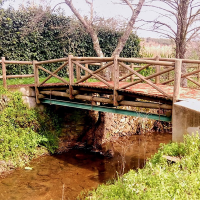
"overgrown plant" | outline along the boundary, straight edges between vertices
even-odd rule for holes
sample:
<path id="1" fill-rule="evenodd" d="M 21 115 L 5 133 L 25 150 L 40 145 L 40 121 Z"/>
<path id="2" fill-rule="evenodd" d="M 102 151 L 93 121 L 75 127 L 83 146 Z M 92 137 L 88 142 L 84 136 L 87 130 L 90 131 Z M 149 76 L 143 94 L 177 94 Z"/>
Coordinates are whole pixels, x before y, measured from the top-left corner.
<path id="1" fill-rule="evenodd" d="M 17 166 L 23 165 L 38 154 L 43 150 L 47 149 L 50 153 L 54 153 L 55 150 L 58 146 L 58 137 L 60 133 L 60 129 L 58 119 L 57 117 L 52 117 L 48 110 L 41 111 L 34 109 L 28 109 L 26 105 L 25 106 L 23 102 L 21 93 L 17 92 L 11 93 L 0 87 L 0 95 L 4 94 L 6 96 L 8 101 L 6 106 L 0 112 L 0 160 L 4 160 L 12 163 Z"/>
<path id="2" fill-rule="evenodd" d="M 132 170 L 114 182 L 115 183 L 106 184 L 99 186 L 96 191 L 88 193 L 88 197 L 85 199 L 113 199 L 117 200 L 126 199 L 156 199 L 158 200 L 163 199 L 167 200 L 176 199 L 199 199 L 200 193 L 200 155 L 200 141 L 199 134 L 195 134 L 197 135 L 189 136 L 190 135 L 185 136 L 184 143 L 173 143 L 165 145 L 162 145 L 157 154 L 156 154 L 149 160 L 144 168 L 137 171 Z M 180 160 L 177 159 L 177 162 L 173 163 L 162 156 L 164 155 L 175 156 L 179 158 Z"/>
<path id="3" fill-rule="evenodd" d="M 69 53 L 75 56 L 93 57 L 97 56 L 94 50 L 91 37 L 84 29 L 80 22 L 70 17 L 66 17 L 59 13 L 46 12 L 39 7 L 30 7 L 24 10 L 15 10 L 11 8 L 6 10 L 2 9 L 0 11 L 1 18 L 0 23 L 0 34 L 1 38 L 0 43 L 0 57 L 6 57 L 7 60 L 21 60 L 26 61 L 37 60 L 39 61 L 67 57 Z M 98 27 L 98 32 L 99 42 L 106 57 L 110 56 L 116 47 L 118 41 L 122 34 L 122 31 L 115 31 L 102 26 L 103 27 Z M 140 41 L 137 35 L 131 33 L 120 56 L 125 57 L 139 57 L 140 45 Z M 22 67 L 18 65 L 6 65 L 8 75 L 23 74 L 33 74 L 33 67 L 31 66 Z M 61 64 L 59 63 L 55 64 L 50 64 L 44 66 L 53 72 Z M 66 75 L 66 69 L 63 69 L 57 74 L 62 77 Z M 37 15 L 40 15 L 39 21 L 32 26 L 33 19 L 37 18 Z M 46 72 L 41 72 L 40 76 L 47 76 Z M 44 13 L 41 16 L 40 13 Z"/>

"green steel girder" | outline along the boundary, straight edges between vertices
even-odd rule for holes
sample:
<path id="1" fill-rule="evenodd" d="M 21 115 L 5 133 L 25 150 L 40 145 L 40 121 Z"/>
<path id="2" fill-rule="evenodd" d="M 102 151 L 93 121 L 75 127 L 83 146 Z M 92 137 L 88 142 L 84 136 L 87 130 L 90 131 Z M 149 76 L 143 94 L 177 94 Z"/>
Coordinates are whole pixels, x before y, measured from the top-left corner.
<path id="1" fill-rule="evenodd" d="M 82 109 L 99 111 L 103 112 L 107 112 L 111 113 L 127 115 L 137 117 L 152 119 L 157 120 L 163 121 L 167 121 L 167 122 L 171 121 L 171 117 L 169 117 L 161 115 L 160 116 L 156 114 L 147 113 L 139 112 L 128 110 L 113 108 L 101 106 L 99 106 L 75 102 L 65 101 L 56 100 L 52 99 L 40 99 L 41 103 L 56 105 L 65 106 L 69 107 L 78 108 Z"/>

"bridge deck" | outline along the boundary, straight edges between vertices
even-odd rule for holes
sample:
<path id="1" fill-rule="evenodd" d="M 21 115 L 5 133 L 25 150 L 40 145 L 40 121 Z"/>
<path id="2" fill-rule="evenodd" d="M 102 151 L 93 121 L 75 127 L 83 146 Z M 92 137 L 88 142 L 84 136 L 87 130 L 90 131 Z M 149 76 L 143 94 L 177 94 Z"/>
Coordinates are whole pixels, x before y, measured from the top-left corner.
<path id="1" fill-rule="evenodd" d="M 140 97 L 151 97 L 149 98 L 160 100 L 158 99 L 168 100 L 169 102 L 169 99 L 164 95 L 149 85 L 144 83 L 138 83 L 138 84 L 128 87 L 127 89 L 119 90 L 119 92 L 129 93 L 130 95 L 134 95 L 139 98 Z M 195 99 L 200 100 L 200 90 L 198 89 L 184 88 L 180 88 L 180 98 L 178 99 Z M 112 89 L 108 87 L 108 86 L 101 82 L 88 82 L 86 83 L 79 83 L 78 85 L 74 85 L 74 87 L 89 89 L 98 89 L 103 91 L 104 90 L 108 90 L 112 91 Z M 173 96 L 173 92 L 174 86 L 155 84 L 158 86 L 171 96 Z M 45 84 L 40 88 L 57 87 L 68 86 L 68 85 L 61 83 L 56 83 L 58 84 L 51 83 L 53 84 Z M 120 87 L 125 85 L 128 83 L 126 82 L 120 82 L 119 85 Z M 112 85 L 113 85 L 113 82 L 108 82 Z"/>
<path id="2" fill-rule="evenodd" d="M 138 83 L 138 84 L 131 86 L 130 87 L 126 89 L 120 90 L 119 91 L 137 95 L 144 96 L 161 99 L 166 99 L 167 101 L 167 97 L 162 94 L 158 91 L 149 85 L 144 83 Z M 180 99 L 193 99 L 200 100 L 200 90 L 198 89 L 184 88 L 180 88 Z M 75 87 L 84 88 L 89 88 L 87 89 L 94 88 L 92 89 L 111 90 L 112 92 L 112 89 L 108 88 L 108 86 L 101 82 L 90 82 L 86 83 L 81 83 L 77 85 L 75 85 Z M 173 96 L 173 86 L 166 85 L 156 84 L 157 85 L 171 96 Z M 39 88 L 58 87 L 63 87 L 68 86 L 67 84 L 59 83 L 47 83 L 42 86 Z M 10 85 L 9 87 L 11 88 L 21 86 L 27 86 L 34 87 L 34 84 L 29 84 L 25 85 Z M 120 87 L 125 85 L 128 83 L 126 82 L 120 82 L 119 85 Z M 108 82 L 112 85 L 113 85 L 113 82 Z"/>
<path id="3" fill-rule="evenodd" d="M 162 94 L 158 91 L 149 85 L 144 83 L 138 83 L 138 84 L 129 87 L 129 88 L 119 91 L 124 91 L 129 93 L 133 93 L 141 95 L 148 96 L 152 97 L 157 98 L 167 99 L 167 97 Z M 180 99 L 195 99 L 200 100 L 200 90 L 196 89 L 186 88 L 180 88 Z M 80 85 L 84 87 L 101 88 L 109 88 L 104 83 L 100 82 L 93 82 L 89 83 L 81 83 Z M 158 84 L 154 84 L 157 85 L 171 96 L 173 96 L 173 92 L 174 86 L 164 85 Z M 119 85 L 120 87 L 125 85 L 128 83 L 126 82 L 120 82 Z M 113 82 L 108 82 L 112 85 L 113 85 Z"/>

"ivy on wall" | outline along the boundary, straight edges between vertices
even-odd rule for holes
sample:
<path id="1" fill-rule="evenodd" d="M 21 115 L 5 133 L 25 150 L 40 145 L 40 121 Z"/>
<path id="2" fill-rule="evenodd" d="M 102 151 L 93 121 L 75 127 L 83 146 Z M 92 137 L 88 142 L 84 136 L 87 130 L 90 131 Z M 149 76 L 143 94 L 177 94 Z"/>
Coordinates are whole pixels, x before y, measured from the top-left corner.
<path id="1" fill-rule="evenodd" d="M 91 38 L 85 31 L 78 21 L 72 18 L 63 16 L 59 14 L 45 13 L 38 15 L 39 12 L 45 12 L 38 9 L 18 10 L 10 9 L 5 10 L 1 9 L 0 32 L 0 57 L 6 57 L 7 60 L 21 60 L 25 61 L 36 60 L 40 61 L 59 58 L 68 56 L 68 54 L 72 54 L 75 56 L 82 56 L 89 57 L 96 56 L 93 46 Z M 101 47 L 106 57 L 111 56 L 115 48 L 122 33 L 120 31 L 116 31 L 103 27 L 98 28 L 98 35 Z M 131 34 L 123 50 L 120 55 L 122 57 L 138 57 L 140 49 L 140 40 L 135 34 Z M 33 73 L 32 67 L 25 67 L 17 65 L 7 65 L 7 74 L 28 74 Z M 50 71 L 55 70 L 59 65 L 52 64 L 47 66 Z M 65 72 L 61 71 L 59 75 Z"/>

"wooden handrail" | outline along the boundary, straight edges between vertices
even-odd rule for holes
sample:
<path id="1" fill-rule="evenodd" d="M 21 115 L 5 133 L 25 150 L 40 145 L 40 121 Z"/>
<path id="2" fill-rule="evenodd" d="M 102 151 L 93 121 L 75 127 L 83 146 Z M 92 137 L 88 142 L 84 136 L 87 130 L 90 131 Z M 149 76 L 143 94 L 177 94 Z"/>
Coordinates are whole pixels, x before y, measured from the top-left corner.
<path id="1" fill-rule="evenodd" d="M 126 62 L 130 62 L 144 64 L 160 65 L 167 66 L 174 66 L 174 62 L 168 62 L 158 61 L 146 60 L 134 58 L 118 58 L 119 61 Z"/>
<path id="2" fill-rule="evenodd" d="M 200 72 L 200 69 L 189 73 L 183 74 L 182 73 L 181 78 L 186 78 L 184 77 L 191 76 L 192 75 Z M 163 85 L 166 84 L 170 83 L 170 82 L 174 81 L 174 77 L 173 79 L 171 79 L 162 83 Z"/>
<path id="3" fill-rule="evenodd" d="M 5 60 L 5 64 L 14 64 L 27 65 L 31 65 L 34 63 L 31 61 L 13 61 Z"/>
<path id="4" fill-rule="evenodd" d="M 175 75 L 174 84 L 173 99 L 173 104 L 176 103 L 179 98 L 180 94 L 180 88 L 181 76 L 181 72 L 182 60 L 178 59 L 175 61 Z"/>
<path id="5" fill-rule="evenodd" d="M 146 65 L 142 67 L 134 65 L 132 66 L 136 67 L 140 67 L 141 68 L 135 71 L 138 72 L 142 71 L 142 70 L 147 68 L 147 67 L 151 66 L 151 64 L 147 64 L 149 65 Z M 121 81 L 126 78 L 134 74 L 135 73 L 128 73 L 130 74 L 123 76 L 125 77 L 120 78 L 119 81 Z"/>
<path id="6" fill-rule="evenodd" d="M 23 75 L 6 75 L 6 79 L 19 78 L 29 78 L 34 77 L 34 74 L 25 74 Z M 0 79 L 3 79 L 3 76 L 0 76 Z"/>
<path id="7" fill-rule="evenodd" d="M 68 58 L 61 58 L 57 59 L 53 59 L 45 61 L 37 61 L 36 63 L 37 65 L 46 64 L 55 63 L 60 62 L 64 62 L 68 61 Z"/>
<path id="8" fill-rule="evenodd" d="M 200 60 L 186 59 L 182 59 L 182 63 L 198 64 L 200 64 Z M 174 62 L 178 59 L 176 58 L 162 58 L 158 59 L 161 61 L 165 61 Z M 140 59 L 149 60 L 154 60 L 154 58 L 151 58 L 145 57 Z"/>
<path id="9" fill-rule="evenodd" d="M 100 62 L 104 62 L 113 61 L 114 58 L 112 57 L 73 57 L 72 60 L 75 61 L 87 61 Z"/>
<path id="10" fill-rule="evenodd" d="M 170 99 L 172 99 L 172 97 L 165 92 L 160 88 L 153 83 L 149 80 L 148 81 L 147 77 L 142 76 L 142 75 L 128 67 L 124 64 L 123 63 L 119 63 L 122 65 L 133 73 L 141 79 L 141 82 L 144 81 L 151 86 L 161 93 L 166 96 Z M 127 88 L 127 86 L 123 86 L 126 88 Z M 158 72 L 157 74 L 159 74 Z M 121 87 L 120 89 L 122 89 Z"/>
<path id="11" fill-rule="evenodd" d="M 167 58 L 124 58 L 116 56 L 114 57 L 75 57 L 71 55 L 65 58 L 54 59 L 43 61 L 11 61 L 7 60 L 3 57 L 0 61 L 2 68 L 2 76 L 0 76 L 0 79 L 3 79 L 3 85 L 6 89 L 7 86 L 6 79 L 13 78 L 25 78 L 34 77 L 35 81 L 36 97 L 38 103 L 40 98 L 38 98 L 40 86 L 47 82 L 52 76 L 60 80 L 65 84 L 69 85 L 69 95 L 70 99 L 74 99 L 73 91 L 73 87 L 87 80 L 92 77 L 94 77 L 106 85 L 108 88 L 113 89 L 113 102 L 114 106 L 120 105 L 118 98 L 119 97 L 118 92 L 131 86 L 135 85 L 144 81 L 145 82 L 167 97 L 175 102 L 179 99 L 180 81 L 181 78 L 186 78 L 195 84 L 200 87 L 200 82 L 192 79 L 191 80 L 191 75 L 197 74 L 197 78 L 199 81 L 200 66 L 200 60 L 196 60 Z M 14 75 L 6 75 L 6 64 L 33 65 L 34 70 L 34 74 Z M 175 70 L 175 77 L 160 84 L 166 84 L 174 81 L 174 92 L 173 97 L 166 93 L 163 89 L 159 87 L 160 79 L 159 77 L 163 74 Z M 182 63 L 193 64 L 198 64 L 199 66 L 191 66 L 194 68 L 192 72 L 180 74 L 180 70 Z M 112 68 L 112 72 L 113 84 L 112 82 L 98 73 L 109 67 Z M 69 82 L 56 74 L 67 65 L 69 69 Z M 140 80 L 135 80 L 132 82 L 125 85 L 119 86 L 120 81 L 121 81 L 128 77 L 130 77 L 133 75 L 138 76 Z M 60 62 L 62 63 L 57 69 L 52 72 L 44 68 L 42 65 L 53 63 L 58 63 Z M 149 67 L 156 69 L 156 73 L 149 75 L 145 77 L 139 73 L 141 71 Z M 47 78 L 39 84 L 39 71 L 37 70 L 42 70 L 49 74 Z M 119 66 L 123 67 L 129 71 L 128 73 L 119 78 Z M 88 65 L 96 65 L 100 66 L 98 70 L 93 71 L 88 69 Z M 76 64 L 76 74 L 77 82 L 74 81 L 74 68 Z M 85 70 L 85 76 L 81 79 L 81 69 Z M 156 84 L 151 81 L 153 77 L 155 80 Z M 142 64 L 142 66 L 134 65 L 136 64 Z M 136 70 L 132 69 L 133 67 L 138 69 Z M 161 66 L 164 66 L 164 68 L 160 69 Z M 197 70 L 194 69 L 197 67 Z"/>
<path id="12" fill-rule="evenodd" d="M 37 65 L 38 68 L 44 71 L 52 76 L 53 76 L 57 78 L 63 82 L 67 84 L 69 84 L 69 82 L 68 82 L 64 79 L 60 77 L 55 74 L 44 68 L 39 65 Z M 39 84 L 38 86 L 40 86 Z"/>

